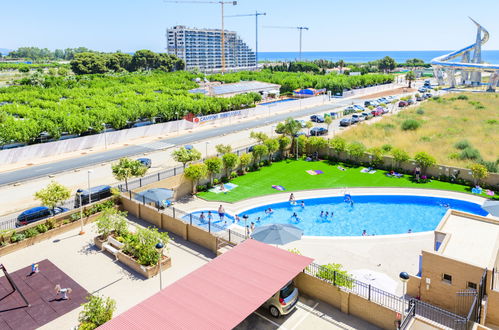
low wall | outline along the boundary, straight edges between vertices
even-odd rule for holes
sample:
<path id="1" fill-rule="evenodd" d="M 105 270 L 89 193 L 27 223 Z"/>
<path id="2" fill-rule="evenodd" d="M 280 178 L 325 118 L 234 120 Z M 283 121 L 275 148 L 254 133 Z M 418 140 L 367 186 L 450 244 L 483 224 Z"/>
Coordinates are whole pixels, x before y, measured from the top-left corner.
<path id="1" fill-rule="evenodd" d="M 168 231 L 173 233 L 181 237 L 186 240 L 188 239 L 188 233 L 187 224 L 166 214 L 162 213 L 161 215 L 162 219 L 161 224 L 161 228 Z"/>
<path id="2" fill-rule="evenodd" d="M 300 273 L 295 279 L 295 284 L 300 292 L 309 296 L 323 301 L 341 310 L 342 312 L 353 315 L 379 327 L 385 329 L 396 329 L 397 319 L 397 312 L 391 310 L 359 296 L 342 290 L 338 287 L 334 286 L 319 279 L 304 273 Z"/>
<path id="3" fill-rule="evenodd" d="M 150 223 L 157 227 L 161 228 L 161 221 L 162 215 L 153 207 L 149 205 L 147 205 L 139 204 L 139 213 L 138 217 L 145 220 Z"/>
<path id="4" fill-rule="evenodd" d="M 217 252 L 217 237 L 210 233 L 203 230 L 192 225 L 187 225 L 187 239 L 192 242 L 208 249 L 215 253 Z"/>

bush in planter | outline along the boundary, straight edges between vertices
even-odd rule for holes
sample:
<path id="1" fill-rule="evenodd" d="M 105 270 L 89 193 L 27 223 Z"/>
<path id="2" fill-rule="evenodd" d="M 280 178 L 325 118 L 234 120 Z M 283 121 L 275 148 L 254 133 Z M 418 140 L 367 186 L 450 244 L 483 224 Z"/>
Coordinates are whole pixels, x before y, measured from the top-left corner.
<path id="1" fill-rule="evenodd" d="M 25 235 L 22 233 L 18 233 L 15 231 L 14 231 L 11 236 L 10 239 L 11 243 L 14 243 L 19 242 L 25 239 Z"/>
<path id="2" fill-rule="evenodd" d="M 234 170 L 232 173 L 231 171 L 230 178 L 232 179 L 236 178 L 238 175 Z"/>
<path id="3" fill-rule="evenodd" d="M 47 232 L 49 228 L 48 227 L 46 224 L 40 224 L 35 227 L 36 229 L 39 233 L 43 233 Z"/>
<path id="4" fill-rule="evenodd" d="M 45 223 L 47 226 L 49 231 L 50 230 L 52 229 L 55 228 L 55 221 L 52 219 L 50 219 L 46 221 Z"/>
<path id="5" fill-rule="evenodd" d="M 207 189 L 207 185 L 198 185 L 197 187 L 197 191 L 199 192 L 206 191 Z"/>
<path id="6" fill-rule="evenodd" d="M 159 232 L 157 228 L 148 227 L 150 228 L 138 228 L 137 233 L 130 233 L 124 236 L 124 241 L 125 245 L 122 251 L 136 259 L 138 263 L 144 266 L 152 266 L 157 265 L 159 254 L 158 250 L 155 247 L 158 242 L 162 242 L 166 248 L 170 238 L 166 232 Z"/>
<path id="7" fill-rule="evenodd" d="M 224 175 L 221 179 L 221 182 L 226 183 L 228 183 L 229 179 L 225 176 Z"/>
<path id="8" fill-rule="evenodd" d="M 101 215 L 97 219 L 96 223 L 97 227 L 97 230 L 102 239 L 106 239 L 113 231 L 117 234 L 115 235 L 121 236 L 128 233 L 128 227 L 126 219 L 126 212 L 122 212 L 114 208 L 108 208 L 103 211 Z"/>
<path id="9" fill-rule="evenodd" d="M 71 214 L 69 218 L 72 222 L 76 221 L 80 219 L 80 212 L 76 212 L 76 213 Z"/>
<path id="10" fill-rule="evenodd" d="M 35 236 L 39 234 L 39 233 L 36 228 L 30 228 L 26 230 L 22 233 L 24 234 L 26 238 L 30 238 Z"/>
<path id="11" fill-rule="evenodd" d="M 92 295 L 87 297 L 87 303 L 83 304 L 84 309 L 80 312 L 78 320 L 80 323 L 77 330 L 91 330 L 96 328 L 103 324 L 112 319 L 113 314 L 116 309 L 116 303 L 113 299 L 109 298 L 105 299 L 100 296 Z"/>
<path id="12" fill-rule="evenodd" d="M 214 179 L 213 182 L 213 186 L 215 186 L 219 184 L 221 182 L 217 179 Z"/>

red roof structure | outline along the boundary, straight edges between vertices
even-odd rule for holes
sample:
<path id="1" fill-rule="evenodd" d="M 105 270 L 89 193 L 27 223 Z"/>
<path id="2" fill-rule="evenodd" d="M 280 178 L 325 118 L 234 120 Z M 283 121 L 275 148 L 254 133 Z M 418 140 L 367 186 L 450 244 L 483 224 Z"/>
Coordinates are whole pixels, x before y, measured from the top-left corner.
<path id="1" fill-rule="evenodd" d="M 235 327 L 311 263 L 313 259 L 295 254 L 254 240 L 248 239 L 212 261 L 175 282 L 169 286 L 98 328 L 104 330 L 125 329 L 129 330 L 186 329 L 231 329 Z"/>

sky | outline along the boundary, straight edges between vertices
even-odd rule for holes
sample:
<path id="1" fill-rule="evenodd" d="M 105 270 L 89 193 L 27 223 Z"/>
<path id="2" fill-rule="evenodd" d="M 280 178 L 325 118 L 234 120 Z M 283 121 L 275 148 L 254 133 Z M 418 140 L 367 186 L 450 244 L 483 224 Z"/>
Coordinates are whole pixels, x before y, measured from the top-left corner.
<path id="1" fill-rule="evenodd" d="M 259 18 L 259 52 L 279 52 L 298 51 L 298 30 L 270 28 L 266 26 L 307 26 L 309 30 L 303 32 L 303 51 L 456 50 L 474 42 L 476 28 L 467 17 L 471 16 L 485 27 L 490 33 L 490 40 L 482 49 L 499 50 L 499 0 L 452 1 L 446 0 L 421 1 L 389 0 L 317 0 L 313 1 L 283 0 L 239 0 L 237 6 L 225 5 L 226 15 L 249 14 L 257 10 L 268 14 Z M 99 51 L 117 51 L 131 52 L 141 49 L 150 49 L 157 52 L 165 52 L 165 29 L 176 24 L 204 28 L 219 28 L 221 24 L 220 5 L 207 3 L 172 3 L 162 0 L 44 0 L 22 0 L 18 1 L 2 1 L 1 8 L 3 13 L 12 13 L 2 16 L 2 29 L 0 33 L 0 48 L 13 49 L 24 46 L 34 46 L 52 49 L 84 46 Z M 251 17 L 226 17 L 225 22 L 226 29 L 236 31 L 254 50 L 255 40 L 255 18 Z"/>

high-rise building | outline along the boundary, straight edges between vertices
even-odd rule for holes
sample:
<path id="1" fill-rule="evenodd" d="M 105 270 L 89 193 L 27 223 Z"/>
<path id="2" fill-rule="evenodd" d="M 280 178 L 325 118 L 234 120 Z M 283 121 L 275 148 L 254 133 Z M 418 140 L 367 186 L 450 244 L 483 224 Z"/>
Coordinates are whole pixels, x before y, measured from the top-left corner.
<path id="1" fill-rule="evenodd" d="M 205 29 L 189 28 L 185 26 L 175 26 L 167 30 L 167 52 L 177 56 L 185 61 L 187 70 L 196 68 L 202 71 L 213 72 L 219 72 L 222 68 L 222 49 L 221 40 L 222 36 L 221 29 Z M 224 36 L 225 40 L 225 70 L 230 71 L 253 69 L 256 65 L 256 55 L 246 43 L 233 31 L 229 31 L 225 30 Z"/>

